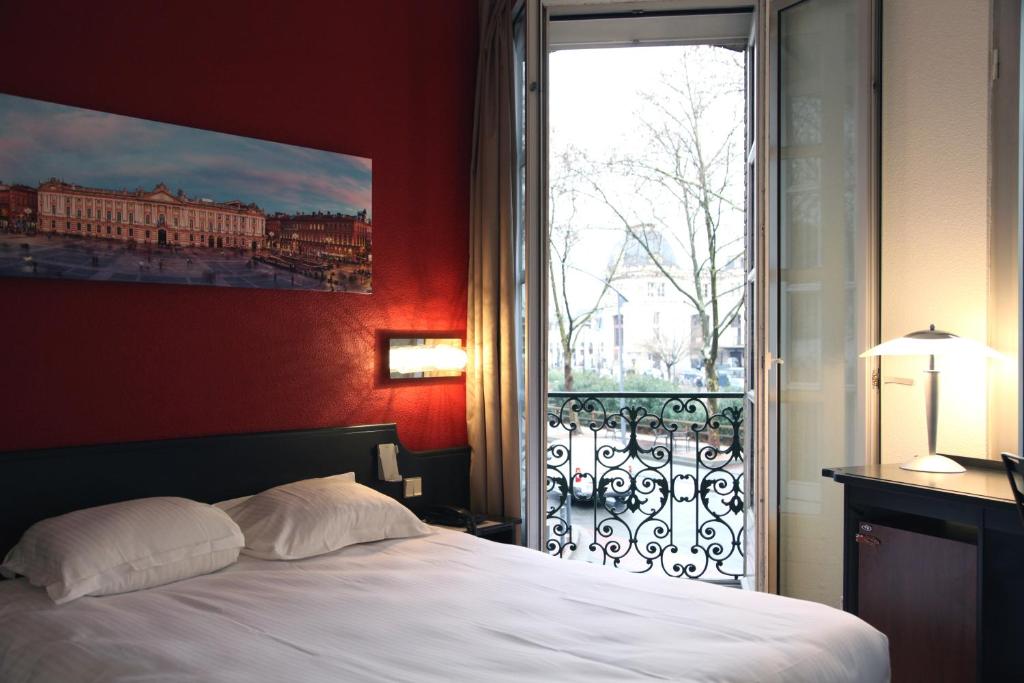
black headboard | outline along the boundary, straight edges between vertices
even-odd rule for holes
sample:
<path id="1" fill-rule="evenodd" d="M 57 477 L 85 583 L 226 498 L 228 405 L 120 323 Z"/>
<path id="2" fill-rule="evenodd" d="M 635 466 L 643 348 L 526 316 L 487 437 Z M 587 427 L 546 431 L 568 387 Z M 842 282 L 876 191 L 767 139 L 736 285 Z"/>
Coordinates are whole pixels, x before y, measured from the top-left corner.
<path id="1" fill-rule="evenodd" d="M 434 503 L 468 506 L 469 447 L 412 453 L 400 444 L 394 423 L 362 426 L 215 436 L 0 453 L 0 561 L 28 527 L 39 520 L 83 508 L 142 497 L 178 496 L 210 503 L 251 494 L 292 481 L 353 471 L 358 481 L 397 499 L 415 511 Z M 423 496 L 404 500 L 402 484 L 379 481 L 377 474 L 376 446 L 382 443 L 396 443 L 399 447 L 399 468 L 403 476 L 423 476 Z"/>

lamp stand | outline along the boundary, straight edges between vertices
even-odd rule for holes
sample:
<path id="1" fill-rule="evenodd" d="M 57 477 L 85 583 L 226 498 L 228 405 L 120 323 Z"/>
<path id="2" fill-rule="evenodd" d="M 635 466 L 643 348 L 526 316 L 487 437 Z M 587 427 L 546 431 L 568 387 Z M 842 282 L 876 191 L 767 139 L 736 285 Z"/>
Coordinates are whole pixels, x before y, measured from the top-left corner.
<path id="1" fill-rule="evenodd" d="M 946 473 L 961 473 L 966 471 L 964 467 L 950 458 L 936 453 L 938 415 L 938 401 L 939 371 L 935 369 L 935 355 L 929 355 L 929 367 L 925 372 L 925 404 L 928 441 L 928 456 L 918 457 L 900 465 L 901 469 L 923 472 Z"/>

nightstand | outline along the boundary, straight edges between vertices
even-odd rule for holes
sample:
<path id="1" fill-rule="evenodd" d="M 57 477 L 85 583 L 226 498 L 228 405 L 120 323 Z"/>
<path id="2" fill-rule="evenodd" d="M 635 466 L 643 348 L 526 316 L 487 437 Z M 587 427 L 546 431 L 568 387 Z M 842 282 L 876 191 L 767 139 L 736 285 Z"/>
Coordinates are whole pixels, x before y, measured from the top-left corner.
<path id="1" fill-rule="evenodd" d="M 502 517 L 493 517 L 489 516 L 477 524 L 474 530 L 467 530 L 468 533 L 500 543 L 515 544 L 516 528 L 521 522 L 520 518 Z"/>
<path id="2" fill-rule="evenodd" d="M 516 528 L 522 521 L 518 518 L 495 516 L 487 516 L 472 529 L 464 526 L 434 525 L 445 528 L 471 534 L 481 538 L 485 538 L 500 543 L 515 544 Z"/>

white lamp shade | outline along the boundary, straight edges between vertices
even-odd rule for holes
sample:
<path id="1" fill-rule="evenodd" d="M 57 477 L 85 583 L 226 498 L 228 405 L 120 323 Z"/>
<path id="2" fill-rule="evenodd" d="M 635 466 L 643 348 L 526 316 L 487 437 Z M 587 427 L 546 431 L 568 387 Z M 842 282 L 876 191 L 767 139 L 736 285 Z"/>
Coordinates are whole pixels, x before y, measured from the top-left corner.
<path id="1" fill-rule="evenodd" d="M 863 352 L 859 357 L 886 356 L 918 356 L 941 355 L 983 356 L 996 359 L 1003 359 L 1003 355 L 980 342 L 960 337 L 951 333 L 933 329 L 919 331 L 884 342 Z"/>

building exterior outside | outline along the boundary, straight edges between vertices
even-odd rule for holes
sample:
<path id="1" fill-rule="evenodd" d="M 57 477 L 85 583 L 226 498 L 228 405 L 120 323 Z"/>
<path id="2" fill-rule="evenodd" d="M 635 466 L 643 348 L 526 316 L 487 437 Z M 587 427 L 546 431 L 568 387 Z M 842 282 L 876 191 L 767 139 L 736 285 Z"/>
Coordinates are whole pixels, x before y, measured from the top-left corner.
<path id="1" fill-rule="evenodd" d="M 644 264 L 627 268 L 613 283 L 615 291 L 608 291 L 590 321 L 579 333 L 573 354 L 572 367 L 579 371 L 586 371 L 617 379 L 620 368 L 619 357 L 621 340 L 622 370 L 625 375 L 646 375 L 696 389 L 704 388 L 704 379 L 699 350 L 703 340 L 698 316 L 690 300 L 671 285 L 657 268 Z M 735 390 L 743 384 L 742 373 L 744 341 L 743 316 L 738 314 L 719 338 L 718 368 L 721 390 Z M 553 376 L 560 376 L 563 358 L 558 329 L 552 320 L 548 334 L 548 362 Z M 743 276 L 738 268 L 731 268 L 724 281 L 732 287 L 734 278 Z M 579 292 L 582 301 L 592 299 L 601 282 L 594 281 L 591 292 Z M 685 273 L 676 270 L 673 275 L 680 281 L 685 281 Z"/>
<path id="2" fill-rule="evenodd" d="M 221 202 L 190 197 L 180 190 L 172 194 L 164 184 L 159 184 L 152 190 L 113 190 L 82 187 L 53 178 L 38 187 L 38 227 L 39 232 L 119 240 L 145 245 L 163 245 L 185 247 L 231 248 L 259 250 L 265 246 L 265 214 L 258 206 L 237 201 Z"/>
<path id="3" fill-rule="evenodd" d="M 36 189 L 23 185 L 17 184 L 12 185 L 0 184 L 0 229 L 11 231 L 26 232 L 32 230 L 35 226 L 37 206 L 37 193 Z"/>
<path id="4" fill-rule="evenodd" d="M 267 236 L 273 251 L 278 254 L 346 263 L 361 264 L 369 261 L 372 238 L 372 225 L 367 221 L 365 211 L 353 216 L 337 213 L 317 213 L 292 215 L 276 214 L 267 218 Z"/>

